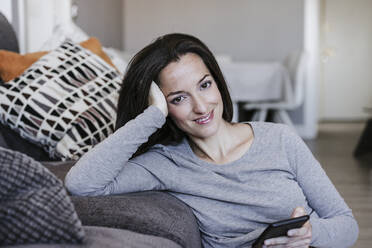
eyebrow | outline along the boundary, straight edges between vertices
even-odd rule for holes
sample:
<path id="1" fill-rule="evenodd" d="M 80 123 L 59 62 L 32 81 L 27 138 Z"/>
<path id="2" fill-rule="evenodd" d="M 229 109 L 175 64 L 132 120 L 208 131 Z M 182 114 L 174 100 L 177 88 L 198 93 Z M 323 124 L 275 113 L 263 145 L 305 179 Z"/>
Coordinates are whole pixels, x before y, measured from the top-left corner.
<path id="1" fill-rule="evenodd" d="M 178 94 L 185 92 L 183 91 L 174 91 L 176 92 L 172 92 L 167 95 L 167 97 Z M 209 77 L 209 74 L 205 74 L 198 82 L 197 84 L 198 84 L 204 80 L 208 75 Z"/>

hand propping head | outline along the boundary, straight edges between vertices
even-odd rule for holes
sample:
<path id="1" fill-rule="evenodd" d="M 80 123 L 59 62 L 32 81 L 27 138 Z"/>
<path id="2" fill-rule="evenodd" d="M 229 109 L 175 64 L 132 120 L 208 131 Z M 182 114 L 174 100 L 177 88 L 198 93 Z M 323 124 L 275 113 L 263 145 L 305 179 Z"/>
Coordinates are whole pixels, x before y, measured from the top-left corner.
<path id="1" fill-rule="evenodd" d="M 149 95 L 149 105 L 152 105 L 158 107 L 163 113 L 166 117 L 168 114 L 168 109 L 166 99 L 164 95 L 158 85 L 153 81 L 151 84 Z"/>

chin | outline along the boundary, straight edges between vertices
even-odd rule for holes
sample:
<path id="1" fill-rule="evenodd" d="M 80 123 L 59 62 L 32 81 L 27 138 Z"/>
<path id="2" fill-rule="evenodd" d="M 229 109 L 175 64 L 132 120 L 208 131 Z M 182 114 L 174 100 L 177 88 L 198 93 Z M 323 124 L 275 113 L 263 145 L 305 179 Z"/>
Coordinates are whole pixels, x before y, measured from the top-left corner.
<path id="1" fill-rule="evenodd" d="M 195 137 L 204 139 L 216 135 L 218 132 L 219 126 L 215 119 L 213 123 L 208 123 L 211 125 L 204 125 L 206 126 L 196 124 L 193 129 L 193 132 L 190 132 L 191 135 Z"/>
<path id="2" fill-rule="evenodd" d="M 216 130 L 215 132 L 204 132 L 197 135 L 194 136 L 201 139 L 206 139 L 213 136 L 217 134 Z"/>

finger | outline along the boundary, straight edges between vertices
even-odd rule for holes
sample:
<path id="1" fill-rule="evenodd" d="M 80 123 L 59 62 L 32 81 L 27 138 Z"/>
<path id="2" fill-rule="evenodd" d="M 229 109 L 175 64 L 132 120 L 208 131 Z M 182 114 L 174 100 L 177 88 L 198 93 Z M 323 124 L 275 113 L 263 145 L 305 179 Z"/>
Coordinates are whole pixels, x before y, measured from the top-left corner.
<path id="1" fill-rule="evenodd" d="M 310 239 L 311 241 L 311 234 L 310 236 L 308 232 L 305 232 L 305 234 L 301 236 L 295 236 L 291 237 L 285 236 L 269 239 L 265 240 L 264 243 L 266 245 L 274 245 L 289 244 L 297 242 L 302 240 L 306 240 Z"/>
<path id="2" fill-rule="evenodd" d="M 166 116 L 168 115 L 168 111 L 167 102 L 165 97 L 163 93 L 159 87 L 155 82 L 152 82 L 150 87 L 149 98 L 149 105 L 154 105 L 160 109 L 164 114 Z"/>
<path id="3" fill-rule="evenodd" d="M 267 248 L 286 248 L 286 245 L 273 245 L 271 246 L 264 246 Z"/>
<path id="4" fill-rule="evenodd" d="M 309 220 L 308 221 L 304 223 L 303 227 L 309 227 L 307 228 L 311 229 L 311 224 Z"/>
<path id="5" fill-rule="evenodd" d="M 158 86 L 157 87 L 156 83 L 152 82 L 150 88 L 150 93 L 152 96 L 156 96 L 159 92 L 160 90 Z"/>
<path id="6" fill-rule="evenodd" d="M 311 239 L 298 239 L 296 240 L 288 240 L 288 242 L 284 244 L 280 244 L 264 245 L 263 248 L 265 247 L 270 248 L 278 248 L 282 247 L 291 248 L 295 248 L 304 247 L 308 248 L 311 242 Z"/>
<path id="7" fill-rule="evenodd" d="M 156 86 L 154 82 L 152 82 L 150 86 L 149 96 L 149 100 L 150 104 L 153 104 L 155 96 Z"/>
<path id="8" fill-rule="evenodd" d="M 305 226 L 300 228 L 294 229 L 292 229 L 288 231 L 287 235 L 290 237 L 303 236 L 307 234 L 309 230 L 307 226 L 306 228 Z"/>
<path id="9" fill-rule="evenodd" d="M 299 217 L 305 215 L 306 213 L 305 209 L 302 207 L 296 207 L 292 213 L 291 218 Z"/>
<path id="10" fill-rule="evenodd" d="M 288 243 L 289 239 L 288 237 L 284 236 L 280 237 L 279 237 L 265 240 L 264 243 L 266 246 L 279 245 Z"/>
<path id="11" fill-rule="evenodd" d="M 310 246 L 311 240 L 312 239 L 302 239 L 300 240 L 294 241 L 287 244 L 286 247 L 291 248 L 308 247 Z"/>

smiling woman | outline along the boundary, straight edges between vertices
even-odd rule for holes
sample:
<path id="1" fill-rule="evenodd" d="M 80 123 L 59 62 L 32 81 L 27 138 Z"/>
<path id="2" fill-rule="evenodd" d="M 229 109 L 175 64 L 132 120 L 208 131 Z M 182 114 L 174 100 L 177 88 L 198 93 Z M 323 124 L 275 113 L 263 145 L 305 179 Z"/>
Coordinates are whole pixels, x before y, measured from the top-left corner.
<path id="1" fill-rule="evenodd" d="M 194 37 L 184 34 L 169 34 L 159 38 L 139 52 L 131 61 L 124 77 L 118 104 L 118 116 L 114 133 L 83 156 L 71 169 L 65 179 L 66 186 L 72 194 L 85 195 L 101 195 L 153 190 L 167 191 L 190 206 L 197 219 L 204 247 L 250 247 L 268 224 L 284 219 L 297 217 L 308 214 L 311 218 L 300 228 L 289 230 L 286 236 L 276 237 L 265 240 L 266 247 L 350 247 L 358 237 L 358 227 L 351 211 L 300 137 L 288 127 L 280 124 L 256 122 L 242 123 L 231 123 L 232 105 L 225 80 L 213 55 L 201 41 Z"/>
<path id="2" fill-rule="evenodd" d="M 179 129 L 191 136 L 195 138 L 202 138 L 209 137 L 216 133 L 222 122 L 223 103 L 221 95 L 215 82 L 208 69 L 197 54 L 189 53 L 182 56 L 178 61 L 170 63 L 160 72 L 159 77 L 160 87 L 167 100 L 169 108 L 169 114 L 172 120 Z"/>
<path id="3" fill-rule="evenodd" d="M 231 98 L 224 78 L 215 58 L 206 45 L 196 38 L 185 34 L 170 34 L 165 36 L 160 37 L 153 43 L 141 50 L 131 61 L 124 78 L 118 105 L 118 111 L 116 125 L 116 130 L 121 127 L 144 111 L 148 106 L 148 97 L 150 86 L 153 81 L 164 90 L 163 92 L 167 97 L 168 106 L 170 111 L 176 115 L 171 114 L 167 119 L 163 127 L 150 136 L 148 142 L 141 145 L 134 155 L 136 156 L 145 152 L 155 144 L 161 144 L 166 145 L 174 142 L 178 143 L 185 137 L 185 133 L 180 126 L 175 124 L 179 119 L 175 116 L 180 116 L 185 110 L 186 104 L 179 104 L 184 100 L 189 103 L 196 104 L 194 107 L 206 107 L 200 105 L 201 102 L 199 97 L 203 94 L 195 94 L 195 89 L 200 88 L 200 93 L 208 82 L 213 83 L 211 88 L 219 95 L 222 101 L 220 111 L 223 119 L 228 122 L 232 121 L 233 110 Z M 198 112 L 193 116 L 194 120 L 205 116 L 209 112 L 203 113 Z M 193 83 L 193 92 L 189 92 Z"/>

